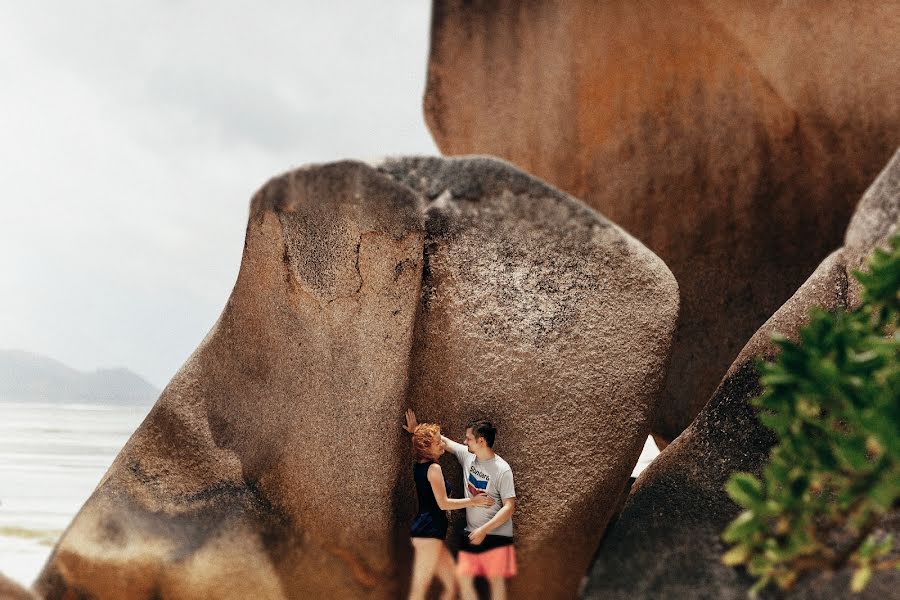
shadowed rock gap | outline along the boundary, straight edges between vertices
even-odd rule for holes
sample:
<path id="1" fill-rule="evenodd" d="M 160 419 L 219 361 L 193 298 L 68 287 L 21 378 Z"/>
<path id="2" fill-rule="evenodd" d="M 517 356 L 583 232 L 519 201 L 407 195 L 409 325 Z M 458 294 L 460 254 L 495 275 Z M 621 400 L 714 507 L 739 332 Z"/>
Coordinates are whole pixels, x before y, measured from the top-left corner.
<path id="1" fill-rule="evenodd" d="M 900 154 L 899 150 L 861 199 L 846 232 L 844 246 L 827 257 L 793 296 L 766 322 L 746 344 L 709 401 L 688 429 L 663 451 L 637 481 L 618 521 L 613 525 L 590 570 L 583 598 L 610 600 L 665 597 L 744 599 L 754 580 L 742 570 L 723 565 L 720 558 L 728 548 L 720 536 L 726 526 L 741 510 L 722 489 L 731 473 L 744 470 L 759 475 L 776 438 L 759 422 L 749 401 L 761 391 L 753 361 L 775 357 L 770 335 L 776 331 L 795 340 L 801 327 L 807 323 L 810 307 L 831 310 L 859 305 L 860 286 L 850 273 L 863 267 L 874 247 L 884 245 L 900 228 Z M 850 570 L 846 568 L 830 577 L 826 575 L 802 579 L 788 597 L 805 599 L 848 597 Z M 858 597 L 876 599 L 890 596 L 900 581 L 897 572 L 878 573 Z M 884 526 L 896 534 L 898 518 L 895 513 Z M 781 597 L 770 591 L 762 597 Z"/>

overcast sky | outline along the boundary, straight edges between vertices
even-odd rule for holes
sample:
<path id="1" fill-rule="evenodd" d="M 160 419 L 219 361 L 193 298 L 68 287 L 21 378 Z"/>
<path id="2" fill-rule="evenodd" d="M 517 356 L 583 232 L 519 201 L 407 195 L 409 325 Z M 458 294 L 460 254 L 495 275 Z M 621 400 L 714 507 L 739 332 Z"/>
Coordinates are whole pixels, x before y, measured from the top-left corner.
<path id="1" fill-rule="evenodd" d="M 421 106 L 427 57 L 430 2 L 423 0 L 300 2 L 202 2 L 172 0 L 51 2 L 0 0 L 0 349 L 17 348 L 45 354 L 80 369 L 125 365 L 162 388 L 202 339 L 222 310 L 238 272 L 250 196 L 270 177 L 300 165 L 346 157 L 369 158 L 389 154 L 437 152 L 423 122 Z"/>

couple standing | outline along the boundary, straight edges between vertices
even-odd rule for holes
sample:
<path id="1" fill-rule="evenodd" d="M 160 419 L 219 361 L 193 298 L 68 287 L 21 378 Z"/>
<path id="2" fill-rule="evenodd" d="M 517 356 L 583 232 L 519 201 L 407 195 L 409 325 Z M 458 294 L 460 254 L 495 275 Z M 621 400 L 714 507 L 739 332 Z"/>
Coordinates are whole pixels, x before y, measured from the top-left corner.
<path id="1" fill-rule="evenodd" d="M 410 408 L 406 413 L 406 424 L 403 428 L 411 434 L 415 463 L 413 468 L 419 507 L 411 528 L 412 542 L 415 552 L 409 600 L 424 599 L 432 577 L 437 576 L 444 585 L 442 600 L 454 599 L 457 580 L 463 600 L 477 600 L 473 577 L 483 576 L 489 581 L 492 600 L 506 600 L 506 579 L 516 575 L 512 517 L 515 507 L 515 492 L 512 472 L 508 463 L 492 450 L 497 429 L 488 421 L 478 420 L 467 423 L 464 444 L 460 444 L 441 435 L 439 426 L 435 424 L 418 424 L 415 414 Z M 460 547 L 458 566 L 444 543 L 448 524 L 445 511 L 465 508 L 467 524 Z M 462 466 L 464 498 L 449 498 L 451 487 L 437 461 L 446 450 L 451 450 Z"/>

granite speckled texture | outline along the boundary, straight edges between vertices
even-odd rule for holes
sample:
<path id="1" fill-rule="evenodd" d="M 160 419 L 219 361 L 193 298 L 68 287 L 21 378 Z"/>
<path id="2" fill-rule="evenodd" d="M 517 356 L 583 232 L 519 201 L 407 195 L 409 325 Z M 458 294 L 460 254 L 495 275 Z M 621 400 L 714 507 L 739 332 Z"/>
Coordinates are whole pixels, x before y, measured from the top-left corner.
<path id="1" fill-rule="evenodd" d="M 756 358 L 772 359 L 775 350 L 769 339 L 774 331 L 795 339 L 808 320 L 809 309 L 816 306 L 831 310 L 860 304 L 860 286 L 849 273 L 862 267 L 875 246 L 883 246 L 900 228 L 900 150 L 860 201 L 846 234 L 844 246 L 830 255 L 798 290 L 748 341 L 711 399 L 691 425 L 639 477 L 618 521 L 612 526 L 591 569 L 583 599 L 622 600 L 636 598 L 666 598 L 743 599 L 754 581 L 742 571 L 721 564 L 720 557 L 729 547 L 719 538 L 726 525 L 741 512 L 722 489 L 731 473 L 740 470 L 760 474 L 775 436 L 759 423 L 748 401 L 761 392 L 754 364 Z M 849 569 L 832 578 L 812 577 L 801 581 L 789 597 L 807 599 L 849 597 Z M 892 571 L 876 574 L 863 594 L 853 597 L 877 599 L 890 597 L 900 584 L 900 574 Z M 900 520 L 895 516 L 887 525 L 897 534 Z"/>
<path id="2" fill-rule="evenodd" d="M 36 597 L 31 591 L 24 588 L 17 583 L 0 573 L 0 600 L 34 600 Z"/>
<path id="3" fill-rule="evenodd" d="M 518 497 L 514 521 L 520 572 L 510 585 L 511 598 L 567 599 L 574 595 L 644 443 L 662 383 L 678 309 L 678 288 L 666 266 L 631 236 L 577 200 L 495 159 L 471 157 L 459 159 L 414 158 L 386 162 L 381 168 L 397 180 L 419 190 L 427 202 L 423 305 L 417 322 L 409 397 L 421 418 L 447 425 L 449 436 L 461 441 L 467 419 L 484 415 L 500 428 L 495 448 L 513 467 Z M 460 480 L 454 458 L 444 460 L 457 485 Z"/>
<path id="4" fill-rule="evenodd" d="M 425 117 L 438 147 L 447 155 L 482 153 L 500 156 L 584 201 L 627 230 L 667 263 L 681 290 L 681 314 L 667 382 L 667 395 L 653 429 L 662 439 L 671 440 L 686 427 L 708 399 L 744 343 L 840 243 L 856 201 L 894 151 L 900 135 L 900 11 L 896 3 L 738 1 L 654 2 L 627 0 L 466 1 L 434 0 L 427 88 L 424 100 Z"/>
<path id="5" fill-rule="evenodd" d="M 453 159 L 413 158 L 388 161 L 377 167 L 351 161 L 305 167 L 269 181 L 252 200 L 240 273 L 220 319 L 169 384 L 62 537 L 35 585 L 45 598 L 185 599 L 208 598 L 395 598 L 403 594 L 410 571 L 408 527 L 414 500 L 407 435 L 399 429 L 403 411 L 408 405 L 458 439 L 468 417 L 488 416 L 500 425 L 497 449 L 514 467 L 521 509 L 515 518 L 521 563 L 514 598 L 571 598 L 643 444 L 662 384 L 678 310 L 678 287 L 664 263 L 625 232 L 583 204 L 503 162 L 486 158 Z"/>

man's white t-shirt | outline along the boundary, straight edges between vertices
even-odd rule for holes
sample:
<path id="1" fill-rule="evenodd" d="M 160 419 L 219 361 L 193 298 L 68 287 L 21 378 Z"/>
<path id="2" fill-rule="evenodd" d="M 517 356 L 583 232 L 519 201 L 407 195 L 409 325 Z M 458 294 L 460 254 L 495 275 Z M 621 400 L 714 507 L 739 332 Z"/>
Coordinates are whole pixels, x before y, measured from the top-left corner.
<path id="1" fill-rule="evenodd" d="M 503 500 L 515 497 L 513 474 L 508 463 L 498 455 L 488 461 L 481 461 L 462 444 L 449 440 L 448 445 L 462 466 L 464 483 L 465 497 L 470 498 L 479 495 L 486 494 L 495 501 L 490 508 L 476 507 L 466 507 L 467 526 L 466 530 L 471 532 L 488 522 L 503 506 Z M 489 533 L 492 535 L 513 536 L 513 524 L 511 518 Z"/>

